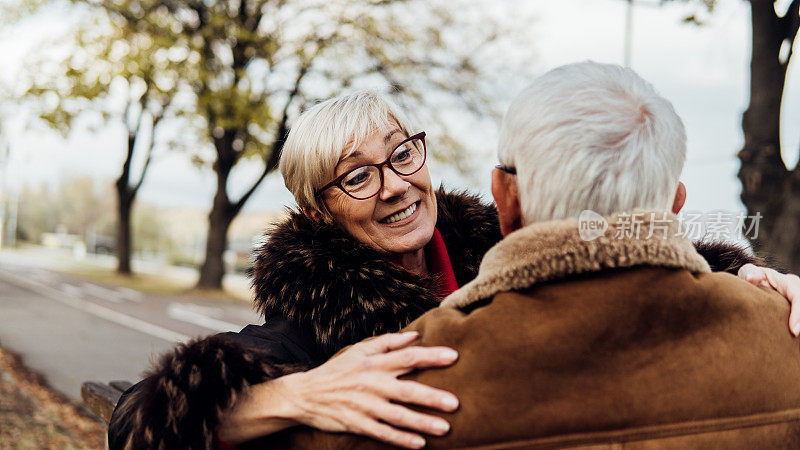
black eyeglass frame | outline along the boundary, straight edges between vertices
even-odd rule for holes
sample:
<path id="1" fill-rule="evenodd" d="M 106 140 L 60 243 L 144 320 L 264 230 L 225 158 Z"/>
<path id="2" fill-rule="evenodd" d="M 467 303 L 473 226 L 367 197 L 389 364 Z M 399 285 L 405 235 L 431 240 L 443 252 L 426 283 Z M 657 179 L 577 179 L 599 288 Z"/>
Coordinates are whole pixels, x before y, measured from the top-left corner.
<path id="1" fill-rule="evenodd" d="M 409 176 L 414 174 L 420 170 L 425 166 L 427 155 L 426 143 L 425 142 L 426 132 L 423 131 L 407 138 L 394 147 L 388 158 L 384 161 L 380 163 L 362 165 L 352 169 L 339 176 L 335 179 L 323 187 L 315 191 L 315 196 L 319 197 L 324 191 L 332 187 L 337 187 L 350 197 L 359 200 L 365 200 L 375 196 L 383 189 L 384 181 L 384 174 L 382 168 L 386 164 L 392 171 L 401 176 Z M 360 198 L 348 192 L 342 185 L 342 181 L 352 172 L 365 167 L 376 167 L 380 175 L 381 185 L 377 192 L 367 197 Z M 423 160 L 420 167 L 409 173 L 403 173 L 397 170 L 390 162 L 394 152 L 404 144 L 414 140 L 421 140 L 423 147 Z"/>
<path id="2" fill-rule="evenodd" d="M 514 167 L 502 165 L 497 165 L 494 167 L 505 172 L 511 175 L 516 175 L 517 173 L 516 168 Z"/>

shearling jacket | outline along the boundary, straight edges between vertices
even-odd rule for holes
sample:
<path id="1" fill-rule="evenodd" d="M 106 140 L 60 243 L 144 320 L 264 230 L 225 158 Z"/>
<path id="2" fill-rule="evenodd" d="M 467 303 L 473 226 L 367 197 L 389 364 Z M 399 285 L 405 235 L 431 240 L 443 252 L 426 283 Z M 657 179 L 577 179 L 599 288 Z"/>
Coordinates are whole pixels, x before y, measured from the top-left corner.
<path id="1" fill-rule="evenodd" d="M 248 386 L 293 372 L 318 366 L 343 347 L 375 335 L 399 330 L 439 303 L 431 287 L 437 280 L 413 275 L 387 260 L 385 256 L 357 241 L 339 228 L 311 221 L 299 212 L 295 212 L 269 232 L 267 241 L 258 249 L 251 274 L 258 308 L 265 314 L 265 324 L 251 325 L 236 333 L 227 333 L 191 342 L 163 355 L 142 381 L 127 391 L 118 404 L 109 426 L 109 448 L 211 448 L 218 412 L 230 406 Z M 465 193 L 448 193 L 441 189 L 437 193 L 438 216 L 436 225 L 445 243 L 459 286 L 475 278 L 483 254 L 501 239 L 496 209 Z M 700 243 L 696 246 L 716 270 L 734 271 L 754 259 L 734 247 L 711 243 Z"/>
<path id="2" fill-rule="evenodd" d="M 800 447 L 800 342 L 792 337 L 786 325 L 789 309 L 787 301 L 773 290 L 756 287 L 728 273 L 714 273 L 688 240 L 677 235 L 675 216 L 656 212 L 657 217 L 669 217 L 668 222 L 643 224 L 638 235 L 619 234 L 626 216 L 612 216 L 604 236 L 591 240 L 581 239 L 575 220 L 533 224 L 509 235 L 485 255 L 477 278 L 444 300 L 440 307 L 415 320 L 407 329 L 421 332 L 420 345 L 448 345 L 458 350 L 461 358 L 451 367 L 415 373 L 406 377 L 457 394 L 461 408 L 453 414 L 437 413 L 451 423 L 451 431 L 443 438 L 428 438 L 428 448 L 512 449 L 527 448 L 644 449 L 783 449 Z M 383 448 L 382 444 L 363 437 L 329 434 L 302 428 L 275 435 L 269 445 L 275 448 L 354 449 Z"/>

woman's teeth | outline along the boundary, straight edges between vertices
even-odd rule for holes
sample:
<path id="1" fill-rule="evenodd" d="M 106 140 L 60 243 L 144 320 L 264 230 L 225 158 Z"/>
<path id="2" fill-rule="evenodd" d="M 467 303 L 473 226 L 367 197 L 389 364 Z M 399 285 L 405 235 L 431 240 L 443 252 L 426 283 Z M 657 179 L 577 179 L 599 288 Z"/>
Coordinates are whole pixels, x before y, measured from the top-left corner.
<path id="1" fill-rule="evenodd" d="M 383 223 L 391 224 L 399 221 L 406 218 L 414 213 L 417 207 L 416 202 L 404 210 L 393 215 L 387 218 L 382 220 Z"/>

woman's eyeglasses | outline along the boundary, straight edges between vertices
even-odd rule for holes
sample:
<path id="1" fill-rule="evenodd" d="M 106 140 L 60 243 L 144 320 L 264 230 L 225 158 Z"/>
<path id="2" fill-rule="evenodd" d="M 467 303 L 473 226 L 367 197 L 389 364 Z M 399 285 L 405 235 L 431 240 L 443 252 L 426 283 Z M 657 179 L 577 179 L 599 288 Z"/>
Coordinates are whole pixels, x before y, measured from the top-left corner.
<path id="1" fill-rule="evenodd" d="M 380 163 L 359 166 L 341 175 L 323 187 L 317 190 L 315 195 L 319 196 L 324 190 L 336 186 L 352 198 L 360 200 L 370 198 L 378 194 L 383 189 L 384 177 L 383 166 L 386 165 L 398 175 L 407 176 L 414 174 L 424 166 L 426 158 L 425 132 L 421 132 L 404 140 L 395 148 L 387 159 Z"/>

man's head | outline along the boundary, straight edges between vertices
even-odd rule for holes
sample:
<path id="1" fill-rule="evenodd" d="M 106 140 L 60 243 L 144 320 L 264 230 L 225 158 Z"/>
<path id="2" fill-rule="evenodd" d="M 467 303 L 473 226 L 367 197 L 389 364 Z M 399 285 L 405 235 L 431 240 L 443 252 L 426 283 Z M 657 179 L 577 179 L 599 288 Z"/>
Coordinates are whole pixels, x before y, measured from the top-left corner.
<path id="1" fill-rule="evenodd" d="M 539 77 L 514 100 L 503 120 L 500 133 L 498 155 L 501 166 L 516 169 L 516 176 L 498 168 L 493 174 L 493 190 L 505 233 L 530 223 L 576 217 L 582 210 L 589 209 L 604 215 L 641 208 L 654 209 L 681 209 L 684 191 L 678 180 L 686 155 L 686 136 L 684 126 L 669 102 L 657 94 L 653 87 L 631 70 L 614 65 L 583 62 L 559 67 Z"/>

